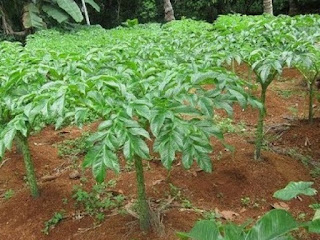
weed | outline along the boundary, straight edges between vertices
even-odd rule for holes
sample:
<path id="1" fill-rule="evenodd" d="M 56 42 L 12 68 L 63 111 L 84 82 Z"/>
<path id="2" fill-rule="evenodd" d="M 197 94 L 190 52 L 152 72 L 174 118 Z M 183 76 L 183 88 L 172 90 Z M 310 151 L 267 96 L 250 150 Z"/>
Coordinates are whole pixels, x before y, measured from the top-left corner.
<path id="1" fill-rule="evenodd" d="M 313 178 L 316 178 L 320 177 L 320 167 L 315 167 L 314 169 L 310 170 L 310 173 Z"/>
<path id="2" fill-rule="evenodd" d="M 303 212 L 302 212 L 298 214 L 297 219 L 301 221 L 305 221 L 307 214 Z"/>
<path id="3" fill-rule="evenodd" d="M 68 199 L 67 198 L 63 198 L 62 201 L 64 205 L 67 205 L 68 203 Z"/>
<path id="4" fill-rule="evenodd" d="M 189 209 L 193 208 L 193 206 L 190 200 L 186 199 L 183 199 L 181 202 L 181 206 L 184 208 Z"/>
<path id="5" fill-rule="evenodd" d="M 14 193 L 14 190 L 10 189 L 8 190 L 4 193 L 4 199 L 7 200 L 11 199 L 14 195 L 15 191 Z"/>
<path id="6" fill-rule="evenodd" d="M 95 217 L 98 221 L 102 221 L 104 218 L 104 211 L 118 208 L 123 205 L 125 198 L 122 194 L 114 196 L 112 192 L 108 191 L 107 192 L 107 188 L 114 187 L 116 183 L 115 180 L 110 180 L 107 184 L 103 183 L 94 185 L 90 192 L 85 190 L 80 186 L 74 186 L 73 197 L 76 201 L 77 206 L 82 207 L 86 213 L 90 215 Z"/>
<path id="7" fill-rule="evenodd" d="M 134 171 L 134 162 L 132 161 L 127 161 L 124 168 L 125 171 L 128 172 Z"/>
<path id="8" fill-rule="evenodd" d="M 58 149 L 58 153 L 59 157 L 68 157 L 76 159 L 79 158 L 77 157 L 86 153 L 88 149 L 88 144 L 87 146 L 86 139 L 88 138 L 89 134 L 87 133 L 83 133 L 81 137 L 75 139 L 65 140 L 57 144 Z"/>
<path id="9" fill-rule="evenodd" d="M 289 108 L 288 106 L 288 109 L 290 112 L 294 117 L 298 117 L 299 109 L 298 111 L 297 107 L 290 106 Z"/>
<path id="10" fill-rule="evenodd" d="M 250 197 L 245 197 L 241 198 L 241 205 L 245 207 L 248 207 L 250 205 L 251 201 Z"/>
<path id="11" fill-rule="evenodd" d="M 64 215 L 63 217 L 63 212 L 55 212 L 52 218 L 45 222 L 45 226 L 43 230 L 42 228 L 42 232 L 47 235 L 48 235 L 50 230 L 54 228 L 62 219 L 63 221 Z"/>
<path id="12" fill-rule="evenodd" d="M 205 220 L 212 220 L 210 221 L 216 220 L 217 216 L 217 214 L 213 211 L 204 211 L 202 215 Z"/>
<path id="13" fill-rule="evenodd" d="M 286 89 L 278 89 L 277 91 L 279 95 L 283 98 L 286 98 L 287 99 L 291 97 L 294 93 L 294 91 Z"/>
<path id="14" fill-rule="evenodd" d="M 310 156 L 301 154 L 297 149 L 292 148 L 287 150 L 287 154 L 291 157 L 300 161 L 306 166 L 310 165 L 309 164 L 312 160 L 312 158 Z"/>
<path id="15" fill-rule="evenodd" d="M 246 124 L 242 121 L 241 121 L 238 123 L 237 124 L 233 123 L 233 120 L 229 118 L 223 118 L 219 116 L 216 115 L 214 118 L 214 121 L 216 124 L 220 129 L 223 133 L 236 133 L 245 132 L 246 130 Z"/>
<path id="16" fill-rule="evenodd" d="M 179 200 L 177 201 L 181 200 L 182 195 L 181 193 L 181 189 L 178 187 L 170 183 L 169 185 L 170 189 L 170 196 L 171 196 L 177 200 Z"/>
<path id="17" fill-rule="evenodd" d="M 222 199 L 224 196 L 225 195 L 221 192 L 220 192 L 216 194 L 216 196 L 218 199 Z"/>

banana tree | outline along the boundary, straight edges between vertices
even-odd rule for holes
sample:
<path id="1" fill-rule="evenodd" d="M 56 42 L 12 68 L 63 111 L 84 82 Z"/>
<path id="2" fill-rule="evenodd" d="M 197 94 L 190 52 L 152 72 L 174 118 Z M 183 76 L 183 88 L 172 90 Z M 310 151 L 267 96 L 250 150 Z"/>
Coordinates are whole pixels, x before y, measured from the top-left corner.
<path id="1" fill-rule="evenodd" d="M 268 14 L 273 15 L 273 5 L 272 0 L 263 0 L 263 5 L 264 13 Z"/>
<path id="2" fill-rule="evenodd" d="M 11 22 L 15 16 L 17 12 L 22 12 L 22 24 L 25 29 L 32 29 L 30 28 L 41 29 L 46 28 L 47 19 L 42 16 L 47 16 L 55 20 L 60 24 L 72 20 L 79 23 L 83 20 L 83 15 L 80 8 L 77 3 L 73 0 L 55 0 L 51 1 L 41 0 L 30 0 L 26 1 L 16 1 L 17 3 L 9 5 L 5 2 L 0 1 L 0 12 L 2 16 L 2 24 L 5 28 L 6 33 L 11 34 L 17 33 L 13 31 L 14 25 L 20 24 L 16 22 Z M 101 7 L 93 0 L 83 0 L 82 5 L 85 11 L 86 10 L 86 4 L 90 5 L 94 9 L 99 12 Z M 15 9 L 14 13 L 11 14 L 10 8 L 14 5 L 16 7 L 22 9 Z M 87 11 L 85 13 L 86 19 L 89 19 Z"/>
<path id="3" fill-rule="evenodd" d="M 163 1 L 164 5 L 165 19 L 168 22 L 174 20 L 175 20 L 174 11 L 170 0 L 165 0 Z"/>

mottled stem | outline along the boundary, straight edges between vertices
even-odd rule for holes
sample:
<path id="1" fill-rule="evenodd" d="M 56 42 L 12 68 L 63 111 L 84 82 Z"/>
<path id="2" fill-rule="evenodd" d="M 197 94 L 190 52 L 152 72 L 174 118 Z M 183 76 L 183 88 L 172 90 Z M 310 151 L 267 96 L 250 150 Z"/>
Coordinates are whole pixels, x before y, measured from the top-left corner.
<path id="1" fill-rule="evenodd" d="M 146 231 L 150 230 L 151 225 L 150 218 L 150 211 L 149 206 L 147 202 L 146 196 L 145 185 L 144 174 L 142 160 L 139 156 L 135 156 L 134 163 L 135 163 L 136 177 L 137 182 L 138 200 L 138 210 L 141 230 Z"/>
<path id="2" fill-rule="evenodd" d="M 20 133 L 18 133 L 16 137 L 17 144 L 21 147 L 22 155 L 23 153 L 24 162 L 26 170 L 27 179 L 30 189 L 32 197 L 36 198 L 39 196 L 39 192 L 37 184 L 36 177 L 33 164 L 31 157 L 30 150 L 28 144 L 27 137 L 24 136 Z"/>

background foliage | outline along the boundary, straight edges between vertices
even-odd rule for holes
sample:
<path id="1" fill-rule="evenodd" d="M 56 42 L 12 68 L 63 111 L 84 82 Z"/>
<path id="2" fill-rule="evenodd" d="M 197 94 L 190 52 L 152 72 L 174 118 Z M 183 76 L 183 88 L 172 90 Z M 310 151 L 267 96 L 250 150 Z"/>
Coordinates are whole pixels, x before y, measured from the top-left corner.
<path id="1" fill-rule="evenodd" d="M 100 11 L 88 3 L 93 0 L 87 1 L 90 18 L 92 24 L 99 24 L 104 27 L 109 28 L 116 26 L 129 19 L 137 18 L 141 23 L 150 22 L 163 22 L 164 17 L 163 4 L 163 0 L 95 0 Z M 238 13 L 252 15 L 261 14 L 263 10 L 262 0 L 185 0 L 171 0 L 175 12 L 176 18 L 179 19 L 184 17 L 207 21 L 211 22 L 216 19 L 219 14 Z M 5 14 L 14 31 L 18 32 L 24 30 L 22 18 L 24 11 L 26 5 L 31 3 L 36 5 L 40 10 L 39 12 L 40 16 L 49 27 L 56 26 L 58 22 L 49 16 L 48 12 L 42 9 L 43 5 L 58 6 L 57 1 L 37 0 L 14 0 L 10 1 L 4 0 L 0 0 L 0 19 Z M 278 0 L 273 2 L 275 15 L 282 14 L 315 13 L 320 11 L 317 5 L 318 0 Z M 3 24 L 0 24 L 0 38 L 4 28 Z M 81 0 L 69 0 L 76 2 L 80 8 Z M 66 27 L 66 24 L 59 24 L 59 26 Z"/>

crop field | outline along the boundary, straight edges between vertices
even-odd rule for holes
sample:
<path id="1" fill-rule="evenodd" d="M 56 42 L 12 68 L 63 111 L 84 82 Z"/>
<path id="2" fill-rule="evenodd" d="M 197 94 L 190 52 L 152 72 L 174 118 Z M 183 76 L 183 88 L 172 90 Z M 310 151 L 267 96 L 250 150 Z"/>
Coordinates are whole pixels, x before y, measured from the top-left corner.
<path id="1" fill-rule="evenodd" d="M 243 240 L 300 239 L 320 239 L 320 200 L 317 190 L 320 184 L 320 15 L 306 15 L 290 17 L 223 15 L 213 24 L 187 19 L 161 24 L 138 24 L 133 20 L 128 20 L 124 26 L 109 30 L 96 26 L 78 28 L 65 33 L 55 29 L 39 31 L 28 37 L 24 43 L 0 41 L 0 239 L 28 240 L 51 239 L 120 239 L 137 240 L 152 239 Z"/>

